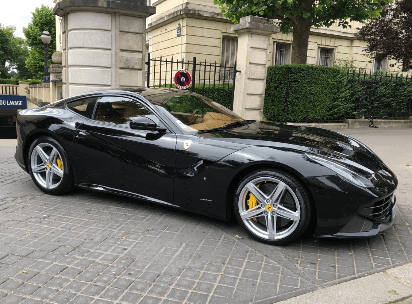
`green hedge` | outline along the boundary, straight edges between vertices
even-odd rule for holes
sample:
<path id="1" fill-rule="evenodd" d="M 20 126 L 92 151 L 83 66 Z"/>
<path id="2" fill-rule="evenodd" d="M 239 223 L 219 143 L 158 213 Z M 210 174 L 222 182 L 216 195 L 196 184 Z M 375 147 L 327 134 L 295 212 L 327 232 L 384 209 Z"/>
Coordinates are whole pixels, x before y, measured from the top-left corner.
<path id="1" fill-rule="evenodd" d="M 222 84 L 210 85 L 196 84 L 195 87 L 194 92 L 206 97 L 224 106 L 229 109 L 231 108 L 233 85 L 231 84 Z M 192 85 L 186 90 L 191 91 L 192 89 Z M 170 87 L 169 85 L 162 85 L 162 87 Z M 171 87 L 175 88 L 177 87 L 173 84 Z M 155 86 L 158 87 L 160 86 Z"/>
<path id="2" fill-rule="evenodd" d="M 7 84 L 14 85 L 18 85 L 19 81 L 20 80 L 14 79 L 0 79 L 0 84 Z"/>
<path id="3" fill-rule="evenodd" d="M 346 118 L 367 117 L 382 118 L 408 116 L 408 109 L 412 94 L 412 83 L 404 79 L 378 74 L 371 75 L 357 74 L 353 71 L 346 68 L 305 65 L 285 65 L 268 67 L 268 72 L 264 112 L 265 119 L 280 122 L 318 122 L 334 120 L 341 120 Z"/>
<path id="4" fill-rule="evenodd" d="M 37 84 L 39 84 L 43 82 L 39 80 L 28 79 L 30 80 L 11 79 L 0 79 L 0 84 L 5 84 L 18 85 L 20 81 L 29 82 L 30 85 Z"/>
<path id="5" fill-rule="evenodd" d="M 231 84 L 221 84 L 213 86 L 214 85 L 206 85 L 204 86 L 201 84 L 197 85 L 195 85 L 195 92 L 212 100 L 224 106 L 229 109 L 231 108 L 232 99 L 233 85 Z M 190 86 L 189 91 L 191 88 Z"/>

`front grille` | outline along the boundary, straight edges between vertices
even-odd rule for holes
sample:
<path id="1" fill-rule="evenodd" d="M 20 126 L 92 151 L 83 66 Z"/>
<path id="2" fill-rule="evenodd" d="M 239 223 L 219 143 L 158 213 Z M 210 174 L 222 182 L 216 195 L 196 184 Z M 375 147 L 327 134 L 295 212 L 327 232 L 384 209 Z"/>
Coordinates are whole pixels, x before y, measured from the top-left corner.
<path id="1" fill-rule="evenodd" d="M 365 208 L 363 214 L 373 218 L 381 219 L 387 217 L 390 212 L 392 208 L 393 204 L 393 194 L 375 203 L 373 206 Z"/>

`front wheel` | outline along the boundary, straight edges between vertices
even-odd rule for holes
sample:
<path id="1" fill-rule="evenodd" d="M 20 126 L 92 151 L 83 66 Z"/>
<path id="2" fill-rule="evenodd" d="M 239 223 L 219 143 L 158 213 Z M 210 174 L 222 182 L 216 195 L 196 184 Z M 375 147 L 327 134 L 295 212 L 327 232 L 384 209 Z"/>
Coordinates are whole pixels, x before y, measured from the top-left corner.
<path id="1" fill-rule="evenodd" d="M 274 170 L 258 170 L 245 177 L 239 185 L 235 194 L 234 207 L 235 213 L 239 223 L 243 225 L 251 236 L 260 241 L 270 244 L 280 245 L 289 243 L 301 236 L 308 227 L 311 217 L 310 199 L 306 191 L 297 179 L 290 175 L 282 171 Z"/>
<path id="2" fill-rule="evenodd" d="M 31 176 L 37 187 L 47 194 L 52 194 L 57 195 L 65 193 L 69 191 L 73 188 L 73 177 L 67 156 L 62 146 L 55 140 L 53 138 L 42 136 L 35 140 L 30 147 L 28 157 L 28 162 Z"/>

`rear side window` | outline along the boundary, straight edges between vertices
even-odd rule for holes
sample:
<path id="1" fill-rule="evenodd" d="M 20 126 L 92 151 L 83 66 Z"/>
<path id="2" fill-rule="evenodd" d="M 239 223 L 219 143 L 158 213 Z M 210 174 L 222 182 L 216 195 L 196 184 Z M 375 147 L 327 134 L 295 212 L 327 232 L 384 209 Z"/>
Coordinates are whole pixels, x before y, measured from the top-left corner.
<path id="1" fill-rule="evenodd" d="M 108 123 L 112 123 L 117 125 L 128 124 L 133 117 L 146 116 L 152 116 L 153 113 L 141 104 L 137 102 L 127 98 L 119 97 L 100 97 L 99 100 L 95 116 L 95 120 Z"/>
<path id="2" fill-rule="evenodd" d="M 67 107 L 71 110 L 81 115 L 90 119 L 92 119 L 94 109 L 97 101 L 97 97 L 89 97 L 91 98 L 86 98 L 67 103 Z"/>

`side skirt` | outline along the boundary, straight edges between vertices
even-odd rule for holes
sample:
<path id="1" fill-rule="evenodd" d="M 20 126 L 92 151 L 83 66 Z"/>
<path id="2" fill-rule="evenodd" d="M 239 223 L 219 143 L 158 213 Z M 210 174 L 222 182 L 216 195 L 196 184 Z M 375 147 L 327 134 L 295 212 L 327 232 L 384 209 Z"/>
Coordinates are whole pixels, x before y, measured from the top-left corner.
<path id="1" fill-rule="evenodd" d="M 167 202 L 153 198 L 138 194 L 113 188 L 108 187 L 94 184 L 86 184 L 82 183 L 77 185 L 76 186 L 83 189 L 90 190 L 98 192 L 110 193 L 113 194 L 132 198 L 144 200 L 149 202 L 156 203 L 173 207 L 182 209 L 181 208 L 181 207 L 177 205 L 171 204 Z"/>

